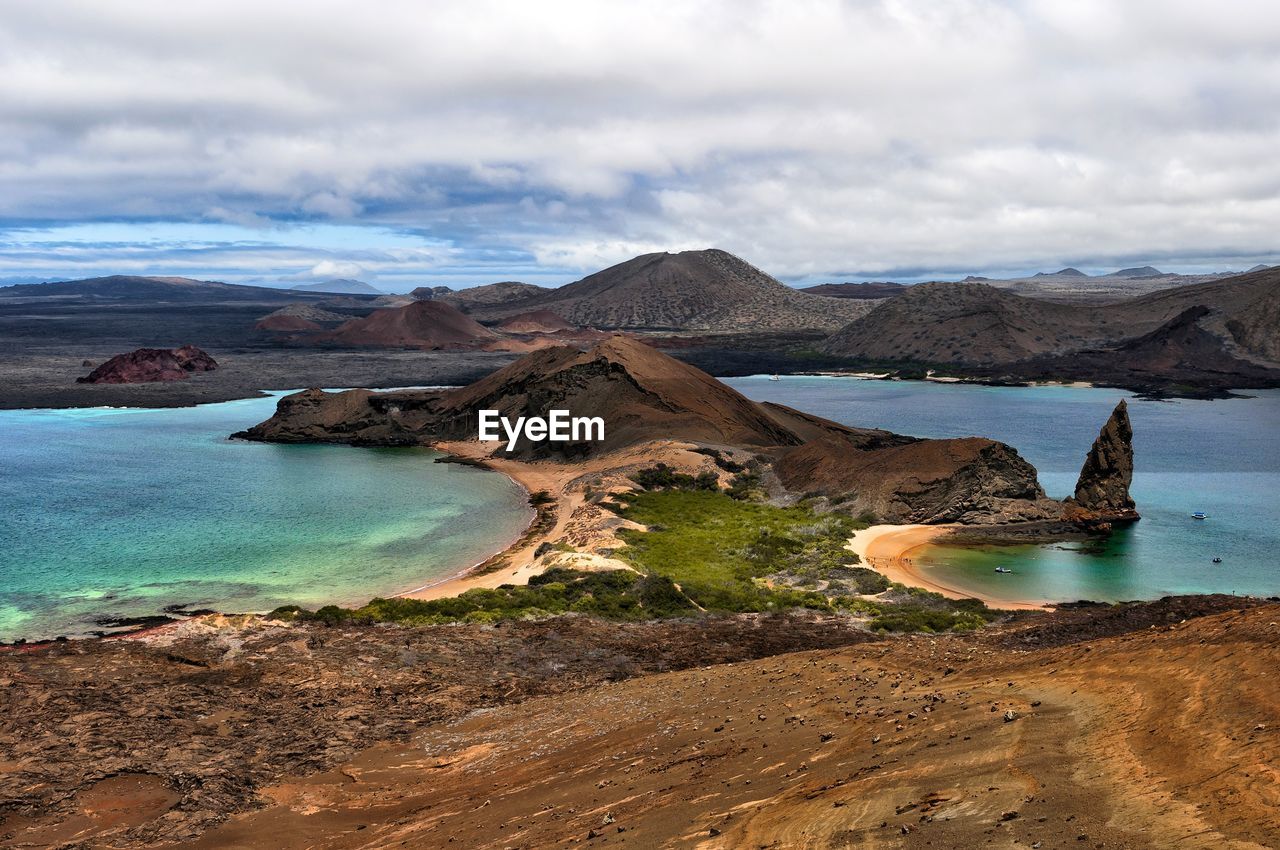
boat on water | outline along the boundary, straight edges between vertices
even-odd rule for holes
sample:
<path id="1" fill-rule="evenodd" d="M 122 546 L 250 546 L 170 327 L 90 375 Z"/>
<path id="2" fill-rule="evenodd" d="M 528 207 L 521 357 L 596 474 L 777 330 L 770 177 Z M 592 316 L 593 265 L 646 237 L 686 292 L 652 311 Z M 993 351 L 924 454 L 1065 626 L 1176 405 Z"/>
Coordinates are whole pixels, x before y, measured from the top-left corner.
<path id="1" fill-rule="evenodd" d="M 769 380 L 772 381 L 778 381 L 780 380 L 780 376 L 778 374 L 774 374 L 770 376 Z"/>
<path id="2" fill-rule="evenodd" d="M 1013 570 L 1005 567 L 996 567 L 994 570 L 995 573 L 1005 574 L 1009 574 L 1013 573 Z"/>
<path id="3" fill-rule="evenodd" d="M 1212 559 L 1212 563 L 1217 564 L 1221 564 L 1224 560 L 1220 557 L 1215 557 Z"/>
<path id="4" fill-rule="evenodd" d="M 1202 512 L 1195 512 L 1191 514 L 1191 518 L 1199 520 L 1207 519 L 1207 515 Z"/>

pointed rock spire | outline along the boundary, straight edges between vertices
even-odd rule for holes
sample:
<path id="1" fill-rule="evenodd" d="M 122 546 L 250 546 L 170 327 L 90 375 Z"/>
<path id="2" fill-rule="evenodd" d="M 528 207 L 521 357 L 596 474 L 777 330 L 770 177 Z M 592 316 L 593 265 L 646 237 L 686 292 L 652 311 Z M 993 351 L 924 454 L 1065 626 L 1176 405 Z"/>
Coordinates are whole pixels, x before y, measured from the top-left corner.
<path id="1" fill-rule="evenodd" d="M 1125 401 L 1121 400 L 1100 432 L 1087 456 L 1076 485 L 1074 496 L 1065 501 L 1085 512 L 1089 520 L 1107 522 L 1139 520 L 1135 504 L 1129 492 L 1133 471 L 1132 430 Z"/>

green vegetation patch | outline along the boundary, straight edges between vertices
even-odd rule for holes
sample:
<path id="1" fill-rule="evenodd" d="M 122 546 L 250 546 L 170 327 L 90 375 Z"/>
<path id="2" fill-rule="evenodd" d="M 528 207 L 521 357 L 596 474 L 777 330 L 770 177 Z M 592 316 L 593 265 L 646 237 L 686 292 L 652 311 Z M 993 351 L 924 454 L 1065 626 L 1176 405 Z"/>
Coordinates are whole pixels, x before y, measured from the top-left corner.
<path id="1" fill-rule="evenodd" d="M 631 477 L 634 482 L 646 490 L 686 490 L 719 491 L 718 477 L 714 472 L 706 471 L 695 476 L 679 472 L 664 463 L 659 463 L 655 466 L 640 470 Z"/>
<path id="2" fill-rule="evenodd" d="M 313 612 L 290 605 L 269 615 L 278 619 L 325 622 L 329 624 L 393 622 L 412 625 L 495 621 L 578 613 L 614 620 L 642 620 L 700 615 L 703 611 L 717 613 L 764 612 L 807 608 L 827 612 L 844 612 L 867 616 L 872 630 L 937 632 L 978 628 L 998 615 L 975 600 L 951 600 L 933 593 L 891 584 L 878 573 L 856 565 L 856 556 L 845 549 L 846 540 L 866 523 L 839 513 L 817 513 L 805 503 L 787 507 L 736 499 L 726 492 L 701 486 L 696 478 L 657 468 L 643 479 L 656 488 L 617 495 L 620 502 L 609 505 L 621 515 L 646 526 L 648 531 L 620 531 L 627 545 L 616 554 L 636 569 L 592 572 L 556 567 L 532 578 L 527 586 L 503 585 L 495 589 L 474 589 L 455 597 L 435 600 L 375 599 L 355 610 L 330 605 Z M 893 599 L 866 599 L 859 596 L 885 593 Z"/>
<path id="3" fill-rule="evenodd" d="M 493 622 L 506 619 L 534 618 L 569 613 L 582 613 L 613 620 L 641 620 L 686 616 L 697 613 L 696 606 L 665 577 L 641 575 L 627 570 L 591 572 L 554 567 L 531 579 L 528 585 L 503 585 L 494 589 L 472 589 L 456 597 L 428 600 L 401 598 L 376 598 L 361 608 L 349 609 L 330 605 L 313 612 L 294 606 L 277 607 L 269 616 L 276 619 L 318 621 L 330 624 L 392 622 L 410 625 L 426 625 L 459 622 Z"/>
<path id="4" fill-rule="evenodd" d="M 724 493 L 699 491 L 642 492 L 625 494 L 618 513 L 649 528 L 648 532 L 621 531 L 628 547 L 617 554 L 646 574 L 668 576 L 693 600 L 708 611 L 759 611 L 790 607 L 829 608 L 826 597 L 818 593 L 770 588 L 761 580 L 776 573 L 821 578 L 857 559 L 844 548 L 847 540 L 859 526 L 856 520 L 838 513 L 818 514 L 803 506 L 781 507 L 737 500 Z"/>

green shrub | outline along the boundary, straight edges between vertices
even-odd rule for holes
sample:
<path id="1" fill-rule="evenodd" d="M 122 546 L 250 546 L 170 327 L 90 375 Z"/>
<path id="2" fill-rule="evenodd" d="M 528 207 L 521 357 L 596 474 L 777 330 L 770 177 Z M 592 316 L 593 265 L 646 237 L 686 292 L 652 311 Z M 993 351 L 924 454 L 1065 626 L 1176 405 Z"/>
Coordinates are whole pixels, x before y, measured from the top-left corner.
<path id="1" fill-rule="evenodd" d="M 704 471 L 695 476 L 679 472 L 666 464 L 660 463 L 655 466 L 640 470 L 630 478 L 645 490 L 687 490 L 720 491 L 718 477 L 714 472 Z"/>

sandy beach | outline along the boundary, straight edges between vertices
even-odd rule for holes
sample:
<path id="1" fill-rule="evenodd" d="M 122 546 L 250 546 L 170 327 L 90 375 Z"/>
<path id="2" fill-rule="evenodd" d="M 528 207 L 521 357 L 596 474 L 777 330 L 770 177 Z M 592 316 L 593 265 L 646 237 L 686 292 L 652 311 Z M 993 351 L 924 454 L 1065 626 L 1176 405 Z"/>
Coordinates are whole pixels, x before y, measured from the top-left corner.
<path id="1" fill-rule="evenodd" d="M 499 444 L 495 442 L 459 441 L 438 443 L 433 448 L 457 458 L 476 462 L 488 469 L 502 473 L 531 493 L 545 491 L 554 501 L 545 506 L 521 537 L 486 561 L 450 577 L 398 594 L 407 598 L 434 599 L 456 596 L 474 588 L 495 588 L 503 584 L 524 584 L 548 567 L 549 554 L 539 558 L 535 554 L 542 543 L 567 540 L 575 551 L 571 554 L 556 556 L 557 564 L 578 569 L 631 569 L 625 562 L 595 554 L 593 550 L 621 545 L 606 526 L 619 524 L 610 514 L 604 524 L 599 521 L 605 510 L 588 502 L 586 488 L 575 484 L 590 480 L 598 492 L 629 487 L 626 472 L 661 462 L 680 468 L 707 465 L 707 458 L 689 451 L 691 445 L 674 441 L 651 442 L 571 465 L 547 461 L 522 461 L 489 456 Z"/>
<path id="2" fill-rule="evenodd" d="M 555 526 L 538 533 L 539 516 L 535 515 L 521 536 L 487 560 L 456 574 L 398 594 L 403 597 L 419 599 L 436 599 L 455 596 L 475 588 L 495 588 L 502 584 L 527 584 L 530 577 L 542 570 L 534 565 L 534 553 L 539 544 L 554 535 L 572 513 L 574 500 L 564 492 L 564 486 L 571 477 L 569 468 L 552 464 L 534 464 L 488 457 L 495 445 L 471 441 L 436 444 L 432 448 L 458 458 L 481 463 L 485 468 L 502 473 L 529 493 L 545 491 L 555 497 Z M 500 560 L 516 565 L 490 570 Z"/>
<path id="3" fill-rule="evenodd" d="M 954 529 L 955 525 L 875 525 L 855 533 L 849 543 L 849 549 L 859 556 L 863 564 L 879 572 L 891 581 L 932 591 L 952 599 L 977 598 L 990 607 L 1011 610 L 1042 610 L 1053 605 L 1045 600 L 1009 600 L 996 598 L 979 592 L 937 582 L 928 576 L 916 562 L 915 557 L 923 548 Z"/>
<path id="4" fill-rule="evenodd" d="M 584 515 L 601 509 L 587 504 L 584 488 L 571 486 L 578 481 L 615 473 L 621 486 L 623 470 L 660 461 L 679 466 L 689 447 L 677 442 L 651 443 L 583 463 L 568 465 L 551 462 L 530 462 L 489 456 L 498 444 L 459 441 L 436 444 L 433 448 L 459 459 L 476 462 L 488 469 L 502 473 L 530 493 L 544 491 L 554 500 L 543 507 L 520 537 L 487 560 L 468 569 L 396 595 L 409 598 L 436 599 L 455 596 L 475 588 L 495 588 L 503 584 L 524 584 L 550 566 L 535 554 L 544 542 L 572 539 L 576 549 L 570 565 L 580 569 L 628 569 L 627 563 L 591 553 L 597 546 L 616 543 L 610 532 L 602 531 Z M 955 525 L 875 525 L 855 533 L 847 546 L 866 565 L 892 581 L 932 591 L 953 599 L 978 598 L 990 607 L 1011 610 L 1043 610 L 1053 604 L 1045 600 L 1010 600 L 997 598 L 978 591 L 935 581 L 915 562 L 915 554 L 956 527 Z"/>

